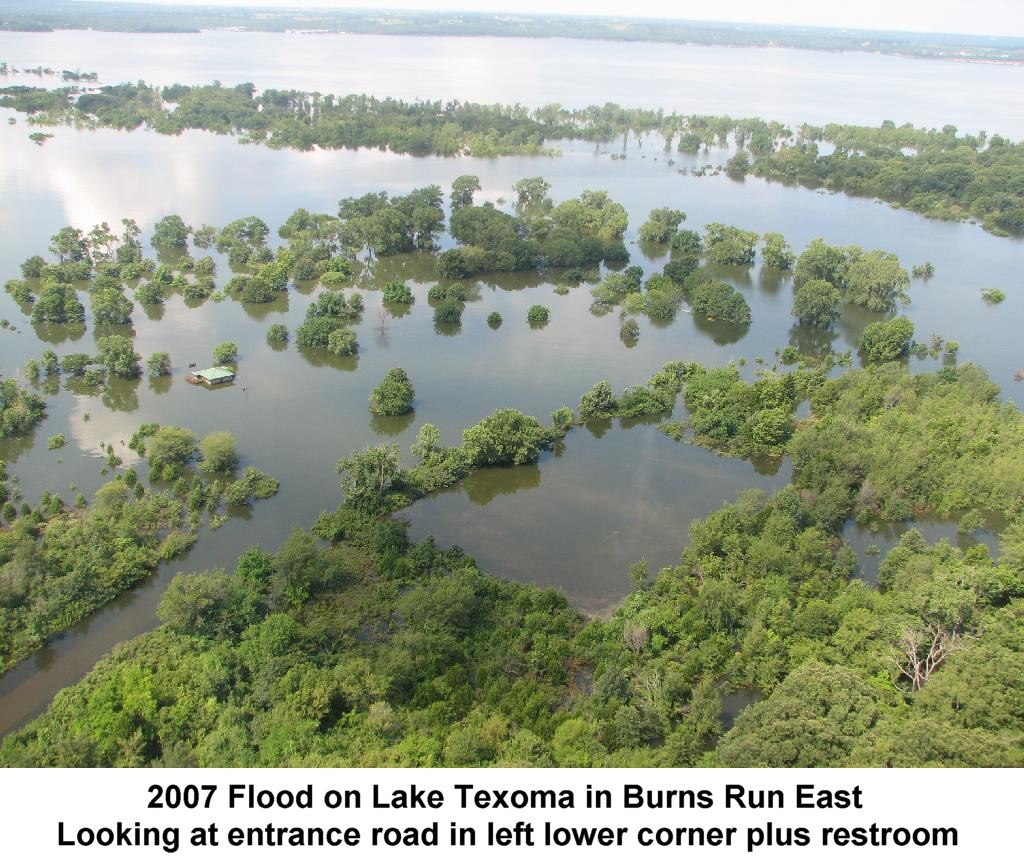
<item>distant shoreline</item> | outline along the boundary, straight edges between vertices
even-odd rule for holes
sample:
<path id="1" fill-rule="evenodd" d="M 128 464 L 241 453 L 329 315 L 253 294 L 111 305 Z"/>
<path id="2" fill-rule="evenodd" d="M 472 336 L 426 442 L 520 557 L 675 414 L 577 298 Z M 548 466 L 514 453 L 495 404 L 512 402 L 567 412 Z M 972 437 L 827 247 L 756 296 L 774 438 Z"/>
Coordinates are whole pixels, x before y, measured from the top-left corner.
<path id="1" fill-rule="evenodd" d="M 608 42 L 744 48 L 781 48 L 808 51 L 878 54 L 906 58 L 1016 66 L 1024 65 L 1024 37 L 913 32 L 705 21 L 662 20 L 646 18 L 524 14 L 512 16 L 496 14 L 446 11 L 420 12 L 409 11 L 393 12 L 386 18 L 372 10 L 218 7 L 191 7 L 104 2 L 67 5 L 45 0 L 5 0 L 0 6 L 0 31 L 27 33 L 86 31 L 133 33 L 186 34 L 213 31 L 315 35 L 362 35 L 594 40 Z"/>
<path id="2" fill-rule="evenodd" d="M 781 43 L 764 44 L 717 41 L 686 41 L 620 38 L 594 35 L 570 36 L 562 34 L 532 35 L 489 33 L 451 33 L 367 32 L 319 29 L 285 29 L 281 30 L 255 29 L 241 26 L 205 27 L 193 29 L 139 30 L 81 27 L 56 27 L 46 30 L 35 30 L 5 26 L 0 22 L 0 32 L 13 33 L 46 34 L 65 32 L 107 33 L 130 35 L 189 36 L 205 33 L 226 32 L 261 35 L 387 37 L 479 39 L 563 40 L 648 45 L 665 45 L 686 48 L 720 48 L 766 50 L 783 50 L 835 54 L 861 54 L 916 60 L 1017 67 L 1024 66 L 1024 59 L 959 56 L 944 54 L 919 54 L 868 47 L 834 47 L 804 46 Z"/>

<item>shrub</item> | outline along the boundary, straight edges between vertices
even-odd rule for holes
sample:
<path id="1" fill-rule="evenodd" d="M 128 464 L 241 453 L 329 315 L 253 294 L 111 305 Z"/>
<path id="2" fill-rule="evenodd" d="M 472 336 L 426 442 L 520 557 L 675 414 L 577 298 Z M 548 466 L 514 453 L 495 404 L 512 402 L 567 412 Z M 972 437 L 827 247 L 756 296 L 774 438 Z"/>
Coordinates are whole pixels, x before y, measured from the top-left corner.
<path id="1" fill-rule="evenodd" d="M 405 371 L 400 368 L 392 368 L 386 375 L 380 384 L 374 388 L 370 396 L 370 409 L 374 414 L 386 416 L 398 416 L 410 412 L 415 395 L 415 391 Z"/>
<path id="2" fill-rule="evenodd" d="M 352 329 L 345 327 L 339 327 L 330 332 L 327 339 L 326 349 L 331 353 L 338 356 L 349 356 L 357 354 L 358 350 L 358 343 L 356 334 Z"/>
<path id="3" fill-rule="evenodd" d="M 213 348 L 212 355 L 214 362 L 219 365 L 229 364 L 234 363 L 237 359 L 238 350 L 237 346 L 234 342 L 228 341 L 217 345 Z"/>
<path id="4" fill-rule="evenodd" d="M 433 317 L 435 324 L 460 324 L 464 305 L 459 301 L 452 298 L 445 298 L 435 308 Z"/>
<path id="5" fill-rule="evenodd" d="M 549 309 L 539 304 L 532 305 L 528 311 L 527 318 L 528 322 L 535 324 L 540 324 L 548 322 L 550 314 Z"/>
<path id="6" fill-rule="evenodd" d="M 235 437 L 227 432 L 221 431 L 211 433 L 202 439 L 199 448 L 202 457 L 201 466 L 204 471 L 211 472 L 232 472 L 239 462 L 237 450 L 237 443 Z"/>
<path id="7" fill-rule="evenodd" d="M 268 329 L 266 336 L 267 341 L 281 343 L 285 342 L 289 339 L 289 334 L 286 326 L 282 324 L 273 324 Z"/>
<path id="8" fill-rule="evenodd" d="M 905 357 L 909 352 L 914 329 L 910 320 L 901 316 L 885 322 L 875 322 L 866 327 L 861 337 L 859 347 L 866 363 L 880 363 L 892 361 Z"/>
<path id="9" fill-rule="evenodd" d="M 410 288 L 404 283 L 400 281 L 390 281 L 383 287 L 382 296 L 384 302 L 394 304 L 413 304 L 415 300 L 414 296 Z"/>

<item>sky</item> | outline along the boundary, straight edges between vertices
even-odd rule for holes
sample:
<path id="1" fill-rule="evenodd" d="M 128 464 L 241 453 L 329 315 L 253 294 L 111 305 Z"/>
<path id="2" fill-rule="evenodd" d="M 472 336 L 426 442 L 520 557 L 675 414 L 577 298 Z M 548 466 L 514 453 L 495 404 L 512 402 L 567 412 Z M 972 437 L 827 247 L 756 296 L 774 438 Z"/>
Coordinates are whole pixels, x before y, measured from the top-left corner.
<path id="1" fill-rule="evenodd" d="M 490 12 L 565 13 L 647 17 L 805 25 L 834 27 L 1016 36 L 1024 37 L 1024 0 L 856 0 L 840 3 L 823 0 L 730 0 L 716 4 L 686 0 L 631 0 L 627 5 L 618 0 L 401 0 L 387 5 L 365 0 L 219 0 L 131 0 L 135 2 L 181 5 L 271 7 L 289 6 L 434 10 L 468 10 Z"/>

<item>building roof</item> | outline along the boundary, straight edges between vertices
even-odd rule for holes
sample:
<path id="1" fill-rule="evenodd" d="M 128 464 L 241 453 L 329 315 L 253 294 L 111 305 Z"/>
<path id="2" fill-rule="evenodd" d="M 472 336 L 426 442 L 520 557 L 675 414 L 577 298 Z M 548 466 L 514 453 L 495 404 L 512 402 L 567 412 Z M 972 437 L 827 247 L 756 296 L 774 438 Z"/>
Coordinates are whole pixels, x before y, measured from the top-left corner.
<path id="1" fill-rule="evenodd" d="M 213 367 L 208 369 L 198 370 L 192 372 L 194 376 L 202 378 L 210 381 L 227 378 L 234 378 L 235 372 L 229 368 L 223 367 Z"/>

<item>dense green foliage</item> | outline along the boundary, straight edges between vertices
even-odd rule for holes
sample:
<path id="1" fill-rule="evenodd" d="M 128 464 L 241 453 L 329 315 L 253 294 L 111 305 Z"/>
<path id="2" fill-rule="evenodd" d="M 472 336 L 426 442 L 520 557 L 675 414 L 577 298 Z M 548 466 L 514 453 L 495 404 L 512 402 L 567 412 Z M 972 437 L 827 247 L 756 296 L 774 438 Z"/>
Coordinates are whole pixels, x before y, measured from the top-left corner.
<path id="1" fill-rule="evenodd" d="M 530 324 L 542 324 L 547 323 L 550 317 L 550 310 L 543 305 L 535 304 L 530 307 L 527 313 L 527 319 Z"/>
<path id="2" fill-rule="evenodd" d="M 843 301 L 864 307 L 874 312 L 888 312 L 895 309 L 897 301 L 906 301 L 905 290 L 910 286 L 910 276 L 901 266 L 895 254 L 880 250 L 866 252 L 856 245 L 841 247 L 830 245 L 819 238 L 812 241 L 797 260 L 794 275 L 797 286 L 811 280 L 823 280 L 837 288 Z"/>
<path id="3" fill-rule="evenodd" d="M 171 375 L 171 362 L 169 354 L 165 352 L 153 352 L 147 359 L 147 369 L 150 377 L 159 377 Z M 66 361 L 63 364 L 67 371 Z"/>
<path id="4" fill-rule="evenodd" d="M 763 235 L 762 256 L 763 262 L 766 267 L 782 270 L 789 270 L 793 265 L 796 258 L 792 249 L 781 233 L 769 232 Z"/>
<path id="5" fill-rule="evenodd" d="M 239 463 L 236 438 L 228 432 L 221 431 L 209 434 L 203 438 L 199 445 L 199 451 L 202 458 L 201 465 L 202 470 L 213 473 L 233 472 Z"/>
<path id="6" fill-rule="evenodd" d="M 1019 184 L 1024 158 L 1022 146 L 997 135 L 958 135 L 954 126 L 928 130 L 886 121 L 879 127 L 828 124 L 824 127 L 803 126 L 800 137 L 756 157 L 751 171 L 766 178 L 791 181 L 843 191 L 853 195 L 875 197 L 940 219 L 980 218 L 988 231 L 1024 230 L 1024 193 Z M 835 145 L 832 154 L 818 154 L 818 140 Z"/>
<path id="7" fill-rule="evenodd" d="M 827 327 L 839 318 L 840 292 L 825 279 L 811 278 L 795 286 L 792 313 L 802 325 Z"/>
<path id="8" fill-rule="evenodd" d="M 85 318 L 84 308 L 77 296 L 76 292 L 70 284 L 45 281 L 32 310 L 32 320 L 36 323 L 82 323 Z"/>
<path id="9" fill-rule="evenodd" d="M 712 223 L 705 226 L 704 243 L 705 254 L 711 262 L 726 265 L 747 265 L 753 262 L 755 254 L 755 247 L 760 237 L 757 233 L 746 231 L 733 226 L 716 223 Z"/>
<path id="10" fill-rule="evenodd" d="M 577 267 L 605 260 L 622 261 L 629 257 L 621 241 L 628 224 L 628 216 L 623 206 L 611 200 L 606 192 L 586 190 L 578 197 L 553 205 L 549 198 L 531 206 L 529 216 L 514 216 L 498 210 L 488 203 L 481 206 L 465 205 L 454 210 L 450 220 L 450 232 L 461 246 L 440 254 L 438 271 L 444 278 L 457 279 L 488 271 L 513 271 L 544 267 Z"/>
<path id="11" fill-rule="evenodd" d="M 412 304 L 416 301 L 410 288 L 404 283 L 400 281 L 390 281 L 383 287 L 382 294 L 382 298 L 384 302 L 392 304 Z"/>
<path id="12" fill-rule="evenodd" d="M 687 218 L 685 212 L 664 207 L 653 209 L 650 213 L 648 220 L 640 226 L 638 233 L 640 239 L 646 242 L 660 244 L 667 244 L 676 233 L 680 224 Z"/>
<path id="13" fill-rule="evenodd" d="M 96 342 L 97 352 L 96 358 L 99 363 L 103 365 L 113 374 L 120 377 L 131 379 L 139 377 L 142 371 L 140 364 L 141 356 L 135 352 L 134 344 L 130 338 L 118 335 L 111 335 L 97 338 Z"/>
<path id="14" fill-rule="evenodd" d="M 149 575 L 159 560 L 181 553 L 195 538 L 182 530 L 182 505 L 173 498 L 151 492 L 133 501 L 129 487 L 120 481 L 112 481 L 98 490 L 92 506 L 82 514 L 69 512 L 59 507 L 19 519 L 3 537 L 0 555 L 0 666 L 4 670 L 44 643 L 49 635 L 66 628 Z"/>
<path id="15" fill-rule="evenodd" d="M 743 295 L 729 284 L 722 282 L 707 281 L 695 286 L 690 295 L 691 301 L 694 311 L 707 317 L 718 319 L 729 323 L 745 325 L 751 322 L 751 313 L 749 305 Z"/>
<path id="16" fill-rule="evenodd" d="M 45 415 L 46 404 L 43 399 L 29 391 L 20 388 L 14 379 L 5 379 L 0 382 L 0 437 L 10 437 L 28 433 Z"/>
<path id="17" fill-rule="evenodd" d="M 914 331 L 912 322 L 905 317 L 897 317 L 887 321 L 871 323 L 864 330 L 859 341 L 859 348 L 866 363 L 878 363 L 894 361 L 905 357 L 909 352 Z"/>
<path id="18" fill-rule="evenodd" d="M 1024 192 L 1020 185 L 1024 147 L 997 135 L 958 135 L 954 125 L 931 130 L 886 121 L 879 127 L 830 124 L 823 127 L 803 125 L 797 135 L 778 122 L 624 108 L 611 104 L 572 111 L 555 104 L 530 111 L 524 107 L 436 101 L 409 102 L 358 95 L 344 96 L 269 89 L 258 94 L 250 82 L 231 87 L 222 85 L 151 87 L 140 82 L 84 90 L 76 85 L 53 90 L 19 85 L 0 88 L 0 105 L 33 114 L 34 123 L 74 122 L 129 129 L 145 124 L 166 135 L 194 128 L 239 135 L 245 140 L 298 149 L 380 147 L 403 153 L 490 156 L 546 153 L 545 141 L 577 138 L 606 142 L 626 131 L 662 133 L 682 151 L 694 153 L 713 144 L 725 145 L 731 137 L 742 149 L 727 163 L 729 175 L 740 178 L 749 171 L 766 178 L 840 190 L 853 195 L 873 197 L 935 217 L 949 219 L 978 218 L 990 232 L 1024 231 Z M 714 261 L 737 261 L 746 246 L 730 243 L 714 253 Z M 833 146 L 831 153 L 819 154 L 819 141 Z M 456 207 L 473 202 L 462 196 L 451 199 Z M 650 226 L 652 237 L 663 236 L 656 226 Z M 180 236 L 183 225 L 168 237 Z"/>
<path id="19" fill-rule="evenodd" d="M 405 371 L 400 368 L 391 368 L 380 383 L 375 387 L 370 396 L 370 409 L 374 414 L 388 416 L 398 416 L 408 413 L 412 408 L 412 404 L 415 398 L 415 390 Z"/>
<path id="20" fill-rule="evenodd" d="M 436 427 L 424 425 L 412 449 L 420 465 L 402 471 L 396 446 L 373 447 L 340 463 L 347 506 L 322 516 L 313 529 L 329 546 L 297 530 L 274 556 L 252 549 L 234 571 L 177 576 L 159 608 L 164 626 L 108 656 L 81 684 L 63 691 L 45 715 L 5 741 L 0 757 L 5 764 L 398 765 L 1019 765 L 1024 759 L 1024 633 L 1024 473 L 1021 417 L 971 365 L 915 376 L 894 364 L 829 379 L 811 370 L 744 384 L 736 370 L 674 364 L 642 387 L 650 392 L 682 390 L 703 437 L 717 436 L 714 418 L 738 420 L 726 447 L 744 453 L 774 428 L 772 410 L 788 417 L 797 395 L 810 394 L 813 417 L 771 437 L 794 456 L 795 482 L 771 498 L 754 491 L 692 525 L 680 563 L 650 578 L 643 563 L 634 568 L 634 592 L 611 617 L 584 622 L 558 594 L 486 578 L 460 551 L 439 551 L 430 540 L 410 546 L 402 525 L 378 517 L 400 494 L 447 486 L 477 465 L 533 461 L 555 431 L 572 425 L 571 411 L 550 431 L 514 410 L 502 410 L 465 432 L 462 446 L 442 447 Z M 877 589 L 856 580 L 856 557 L 836 534 L 848 517 L 897 519 L 923 511 L 995 510 L 1010 520 L 999 561 L 979 547 L 963 551 L 908 532 L 884 560 Z M 629 389 L 619 400 L 604 382 L 585 395 L 580 416 L 611 415 L 634 400 Z M 723 736 L 721 698 L 740 687 L 759 697 Z M 947 651 L 913 676 L 937 635 Z"/>
<path id="21" fill-rule="evenodd" d="M 283 324 L 278 323 L 270 326 L 267 331 L 266 337 L 267 341 L 274 343 L 282 343 L 287 342 L 289 335 L 287 327 Z"/>

